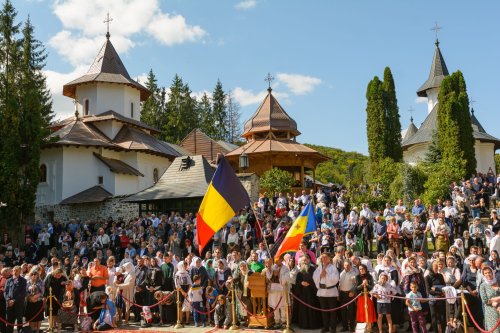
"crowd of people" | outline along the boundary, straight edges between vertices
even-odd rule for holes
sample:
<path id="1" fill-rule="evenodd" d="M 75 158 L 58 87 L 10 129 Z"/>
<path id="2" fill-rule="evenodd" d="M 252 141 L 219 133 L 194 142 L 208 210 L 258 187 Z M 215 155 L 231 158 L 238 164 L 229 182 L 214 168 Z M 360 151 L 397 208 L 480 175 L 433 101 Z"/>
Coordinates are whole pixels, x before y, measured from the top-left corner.
<path id="1" fill-rule="evenodd" d="M 338 188 L 290 194 L 277 193 L 270 197 L 264 192 L 254 205 L 242 210 L 217 233 L 200 254 L 196 240 L 196 219 L 193 213 L 149 214 L 135 218 L 114 217 L 84 221 L 77 218 L 43 225 L 39 222 L 27 227 L 25 244 L 15 246 L 7 233 L 2 239 L 0 253 L 0 332 L 13 332 L 13 324 L 28 321 L 34 332 L 40 332 L 40 323 L 48 318 L 52 307 L 52 325 L 58 333 L 66 324 L 74 331 L 107 330 L 140 321 L 142 326 L 170 326 L 181 320 L 184 324 L 203 327 L 212 326 L 227 329 L 232 323 L 232 290 L 236 290 L 236 319 L 240 325 L 248 325 L 256 305 L 251 299 L 250 275 L 262 274 L 267 280 L 269 313 L 274 317 L 274 328 L 284 328 L 288 315 L 298 327 L 304 329 L 319 329 L 323 332 L 354 332 L 357 323 L 364 323 L 368 332 L 374 329 L 395 333 L 407 319 L 411 322 L 407 331 L 427 333 L 428 328 L 435 333 L 444 333 L 447 326 L 456 324 L 462 310 L 455 298 L 462 286 L 473 318 L 487 330 L 493 328 L 499 319 L 500 293 L 500 229 L 497 179 L 480 175 L 451 185 L 449 197 L 426 206 L 417 198 L 411 207 L 406 207 L 402 200 L 376 211 L 367 204 L 351 207 L 346 189 Z M 317 231 L 305 236 L 296 252 L 274 257 L 277 249 L 303 207 L 312 200 L 315 206 Z M 469 315 L 468 326 L 472 330 L 471 319 Z M 338 311 L 327 311 L 339 307 Z"/>

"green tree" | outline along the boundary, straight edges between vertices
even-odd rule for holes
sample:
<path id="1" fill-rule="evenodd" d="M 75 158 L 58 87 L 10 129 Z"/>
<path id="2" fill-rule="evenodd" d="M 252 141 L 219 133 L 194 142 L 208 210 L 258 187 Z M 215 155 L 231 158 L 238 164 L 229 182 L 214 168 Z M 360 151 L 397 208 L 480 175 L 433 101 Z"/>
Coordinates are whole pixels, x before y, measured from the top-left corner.
<path id="1" fill-rule="evenodd" d="M 212 103 L 210 98 L 207 93 L 204 93 L 198 103 L 198 112 L 200 116 L 200 129 L 211 138 L 215 138 L 217 133 L 217 129 L 215 125 L 215 121 L 212 109 Z"/>
<path id="2" fill-rule="evenodd" d="M 369 82 L 366 93 L 367 105 L 366 109 L 367 115 L 367 121 L 366 128 L 367 126 L 368 148 L 369 156 L 371 161 L 377 161 L 385 157 L 387 149 L 386 146 L 386 127 L 385 106 L 383 84 L 376 75 L 374 79 Z"/>
<path id="3" fill-rule="evenodd" d="M 141 121 L 153 127 L 161 130 L 164 125 L 164 114 L 163 116 L 165 97 L 165 90 L 159 88 L 157 83 L 157 79 L 152 69 L 150 69 L 145 86 L 151 93 L 147 100 L 143 102 L 141 113 Z"/>
<path id="4" fill-rule="evenodd" d="M 277 168 L 273 168 L 265 172 L 264 172 L 260 179 L 260 187 L 270 193 L 281 192 L 290 192 L 291 188 L 295 182 L 295 180 L 290 172 Z"/>
<path id="5" fill-rule="evenodd" d="M 227 121 L 227 107 L 226 94 L 223 89 L 222 84 L 218 79 L 212 97 L 212 108 L 214 120 L 215 125 L 217 130 L 215 136 L 211 139 L 218 140 L 225 140 L 228 134 Z"/>
<path id="6" fill-rule="evenodd" d="M 399 112 L 394 81 L 390 68 L 386 67 L 384 71 L 384 77 L 383 86 L 386 112 L 385 115 L 385 122 L 386 126 L 385 131 L 385 138 L 386 142 L 385 145 L 386 149 L 385 156 L 392 158 L 396 162 L 402 162 L 403 153 L 401 143 L 402 139 L 401 134 L 401 128 Z"/>
<path id="7" fill-rule="evenodd" d="M 463 165 L 463 169 L 458 170 L 457 179 L 474 174 L 476 170 L 476 164 L 473 133 L 469 110 L 469 99 L 467 93 L 465 81 L 462 72 L 458 71 L 444 78 L 439 91 L 438 116 L 438 131 L 439 147 L 442 153 L 443 160 L 449 165 Z"/>
<path id="8" fill-rule="evenodd" d="M 413 166 L 405 163 L 401 163 L 394 179 L 390 186 L 390 194 L 389 198 L 390 202 L 396 202 L 401 197 L 406 205 L 412 205 L 414 199 L 421 197 L 424 191 L 424 184 L 427 180 L 427 176 L 419 166 Z"/>
<path id="9" fill-rule="evenodd" d="M 240 121 L 240 105 L 235 99 L 231 91 L 229 91 L 226 96 L 227 100 L 227 125 L 226 127 L 228 131 L 226 141 L 233 143 L 240 141 L 241 137 L 241 129 L 242 127 Z"/>
<path id="10" fill-rule="evenodd" d="M 442 153 L 440 149 L 438 132 L 434 131 L 432 134 L 432 138 L 427 152 L 425 158 L 424 163 L 429 164 L 437 164 L 441 162 L 442 158 Z"/>
<path id="11" fill-rule="evenodd" d="M 497 175 L 500 174 L 500 154 L 495 154 L 494 160 L 495 158 L 496 173 Z"/>

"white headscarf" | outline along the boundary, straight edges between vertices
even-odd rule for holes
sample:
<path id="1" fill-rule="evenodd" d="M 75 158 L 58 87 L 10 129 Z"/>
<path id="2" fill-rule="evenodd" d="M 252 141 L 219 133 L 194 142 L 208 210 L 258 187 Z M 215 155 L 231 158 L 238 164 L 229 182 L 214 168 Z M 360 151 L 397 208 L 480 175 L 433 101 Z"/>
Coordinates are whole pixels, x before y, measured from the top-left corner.
<path id="1" fill-rule="evenodd" d="M 129 262 L 126 262 L 122 267 L 122 269 L 124 269 L 127 275 L 135 276 L 135 270 L 133 264 Z"/>
<path id="2" fill-rule="evenodd" d="M 184 265 L 184 261 L 180 261 L 177 265 L 177 273 L 175 274 L 182 274 L 187 273 L 187 272 Z"/>

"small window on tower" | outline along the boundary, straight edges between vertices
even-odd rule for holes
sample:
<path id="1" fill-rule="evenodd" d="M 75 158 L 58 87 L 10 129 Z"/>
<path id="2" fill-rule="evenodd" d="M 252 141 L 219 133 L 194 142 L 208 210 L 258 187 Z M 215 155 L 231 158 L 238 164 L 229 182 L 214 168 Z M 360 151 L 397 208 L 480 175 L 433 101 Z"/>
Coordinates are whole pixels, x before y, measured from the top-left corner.
<path id="1" fill-rule="evenodd" d="M 42 164 L 40 167 L 40 177 L 39 182 L 43 183 L 47 182 L 47 168 L 45 164 Z"/>
<path id="2" fill-rule="evenodd" d="M 134 118 L 134 103 L 131 103 L 130 108 L 131 118 Z"/>
<path id="3" fill-rule="evenodd" d="M 159 175 L 158 170 L 157 168 L 154 168 L 153 173 L 153 179 L 154 183 L 157 183 L 159 179 Z"/>
<path id="4" fill-rule="evenodd" d="M 84 103 L 84 114 L 85 116 L 89 115 L 89 101 L 87 98 Z"/>
<path id="5" fill-rule="evenodd" d="M 101 185 L 103 184 L 103 176 L 99 176 L 98 179 L 98 184 Z"/>

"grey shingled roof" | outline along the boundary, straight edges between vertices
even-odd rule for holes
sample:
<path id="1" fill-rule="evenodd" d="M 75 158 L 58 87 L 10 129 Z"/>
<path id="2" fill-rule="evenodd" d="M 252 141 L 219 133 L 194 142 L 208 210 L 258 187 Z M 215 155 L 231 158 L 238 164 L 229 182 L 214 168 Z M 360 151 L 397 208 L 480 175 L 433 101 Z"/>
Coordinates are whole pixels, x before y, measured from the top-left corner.
<path id="1" fill-rule="evenodd" d="M 414 125 L 413 120 L 412 118 L 409 126 L 406 130 L 404 134 L 403 141 L 409 140 L 418 130 L 418 128 Z"/>
<path id="2" fill-rule="evenodd" d="M 431 142 L 433 133 L 438 130 L 438 104 L 436 104 L 432 110 L 428 115 L 416 133 L 412 136 L 407 138 L 405 134 L 405 138 L 402 143 L 402 147 L 405 148 L 420 143 Z M 471 121 L 473 129 L 473 137 L 477 140 L 484 142 L 491 142 L 495 144 L 495 149 L 500 148 L 500 140 L 488 134 L 484 129 L 475 116 L 472 111 L 471 117 Z"/>
<path id="3" fill-rule="evenodd" d="M 90 188 L 67 198 L 60 202 L 61 205 L 70 204 L 79 204 L 86 203 L 101 202 L 114 196 L 109 192 L 99 185 L 97 185 Z"/>
<path id="4" fill-rule="evenodd" d="M 182 159 L 188 156 L 177 157 L 161 177 L 157 183 L 151 187 L 135 194 L 125 200 L 129 202 L 135 202 L 156 200 L 182 198 L 204 197 L 215 170 L 202 155 L 191 156 L 192 161 L 191 166 L 186 170 L 181 170 Z"/>
<path id="5" fill-rule="evenodd" d="M 113 143 L 123 148 L 131 150 L 136 150 L 154 153 L 174 157 L 180 156 L 180 153 L 169 145 L 165 144 L 161 141 L 139 129 L 127 126 L 123 126 L 117 134 L 113 140 Z"/>
<path id="6" fill-rule="evenodd" d="M 136 169 L 122 161 L 115 159 L 103 156 L 94 152 L 94 156 L 102 162 L 107 166 L 108 166 L 111 172 L 119 174 L 123 174 L 144 177 L 144 175 Z"/>
<path id="7" fill-rule="evenodd" d="M 229 152 L 230 152 L 238 148 L 240 146 L 224 141 L 220 140 L 216 142 L 223 148 Z"/>
<path id="8" fill-rule="evenodd" d="M 436 46 L 434 55 L 429 76 L 427 80 L 417 91 L 417 95 L 420 97 L 427 97 L 427 90 L 439 87 L 444 77 L 449 75 L 449 73 L 443 57 L 439 47 L 439 42 L 440 41 L 436 40 Z"/>
<path id="9" fill-rule="evenodd" d="M 76 98 L 76 87 L 81 84 L 93 82 L 102 82 L 122 84 L 130 86 L 139 90 L 141 97 L 141 102 L 147 99 L 151 93 L 149 90 L 131 78 L 121 60 L 110 40 L 107 38 L 106 42 L 101 48 L 94 61 L 86 74 L 79 78 L 70 82 L 63 86 L 63 95 L 72 98 Z"/>
<path id="10" fill-rule="evenodd" d="M 110 140 L 95 127 L 90 124 L 86 124 L 80 119 L 75 119 L 71 122 L 67 123 L 64 127 L 50 134 L 47 140 L 49 145 L 67 145 L 90 146 L 99 146 L 111 148 L 117 148 Z"/>

